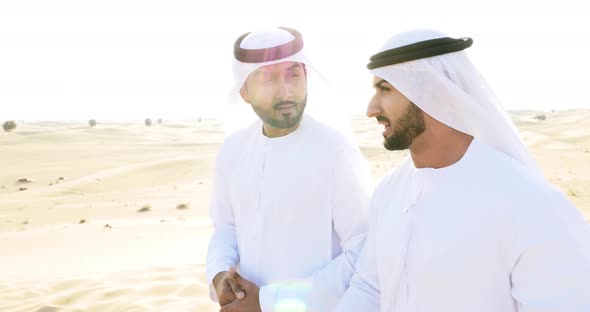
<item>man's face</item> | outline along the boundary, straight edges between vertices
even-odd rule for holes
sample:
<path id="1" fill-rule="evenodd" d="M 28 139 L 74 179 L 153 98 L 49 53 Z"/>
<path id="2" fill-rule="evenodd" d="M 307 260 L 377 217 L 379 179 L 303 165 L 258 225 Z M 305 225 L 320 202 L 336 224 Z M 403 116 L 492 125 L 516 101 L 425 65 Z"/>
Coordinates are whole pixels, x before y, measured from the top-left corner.
<path id="1" fill-rule="evenodd" d="M 296 125 L 300 120 L 306 105 L 307 96 L 306 79 L 306 74 L 303 65 L 297 62 L 284 62 L 260 67 L 249 75 L 241 89 L 240 93 L 245 102 L 251 104 L 253 109 L 263 122 L 277 128 L 290 128 Z"/>
<path id="2" fill-rule="evenodd" d="M 367 108 L 367 116 L 376 118 L 384 127 L 383 135 L 384 139 L 384 147 L 389 150 L 403 150 L 409 148 L 417 137 L 424 132 L 425 128 L 424 116 L 422 110 L 408 99 L 400 92 L 385 80 L 375 76 L 373 79 L 373 86 L 375 89 L 375 94 L 371 99 Z"/>

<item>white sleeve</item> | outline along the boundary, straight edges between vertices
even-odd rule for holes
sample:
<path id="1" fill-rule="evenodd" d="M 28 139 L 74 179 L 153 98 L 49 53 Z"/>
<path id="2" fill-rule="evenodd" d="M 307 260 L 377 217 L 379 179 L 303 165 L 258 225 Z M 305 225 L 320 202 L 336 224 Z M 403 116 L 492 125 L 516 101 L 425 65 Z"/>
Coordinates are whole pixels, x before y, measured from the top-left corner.
<path id="1" fill-rule="evenodd" d="M 557 311 L 561 312 L 590 311 L 590 252 L 589 248 L 590 240 L 590 229 L 579 213 L 566 199 L 549 202 L 554 206 L 547 210 L 543 207 L 538 209 L 539 213 L 528 221 L 533 224 L 530 228 L 533 238 L 529 239 L 530 243 L 519 256 L 511 274 L 512 286 L 512 295 L 518 304 L 518 312 L 540 312 Z"/>
<path id="2" fill-rule="evenodd" d="M 346 291 L 342 298 L 339 302 L 336 309 L 337 312 L 380 311 L 380 285 L 376 257 L 376 239 L 375 228 L 377 217 L 377 210 L 372 206 L 369 222 L 369 229 L 366 242 L 356 264 L 355 273 L 350 282 L 350 286 Z"/>
<path id="3" fill-rule="evenodd" d="M 371 186 L 371 181 L 366 161 L 356 146 L 335 155 L 331 187 L 332 191 L 332 216 L 333 228 L 341 243 L 342 253 L 321 269 L 315 272 L 305 280 L 275 283 L 261 287 L 259 294 L 262 311 L 267 312 L 277 311 L 281 304 L 287 300 L 293 304 L 305 306 L 307 311 L 332 311 L 348 287 L 351 278 L 354 272 L 354 266 L 365 242 L 367 227 L 367 215 Z"/>
<path id="4" fill-rule="evenodd" d="M 217 158 L 210 207 L 210 217 L 213 223 L 214 231 L 209 243 L 207 255 L 207 266 L 206 271 L 210 289 L 210 296 L 213 301 L 217 302 L 217 297 L 212 282 L 214 278 L 219 272 L 226 271 L 231 267 L 235 266 L 239 263 L 239 259 L 236 234 L 234 220 L 234 216 L 229 196 L 228 186 L 229 182 L 228 178 L 224 173 L 226 169 L 225 164 L 222 160 L 222 152 L 220 152 Z"/>

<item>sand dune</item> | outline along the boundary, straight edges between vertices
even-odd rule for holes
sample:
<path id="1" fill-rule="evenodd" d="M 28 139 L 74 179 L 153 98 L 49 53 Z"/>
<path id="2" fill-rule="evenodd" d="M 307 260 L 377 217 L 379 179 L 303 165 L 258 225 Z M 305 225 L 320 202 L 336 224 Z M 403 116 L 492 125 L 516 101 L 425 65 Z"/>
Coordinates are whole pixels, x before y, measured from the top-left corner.
<path id="1" fill-rule="evenodd" d="M 43 284 L 36 282 L 20 282 L 7 285 L 0 285 L 2 291 L 0 307 L 2 311 L 127 311 L 217 311 L 208 298 L 200 295 L 208 291 L 206 285 L 195 280 L 205 280 L 202 266 L 185 266 L 183 267 L 157 267 L 142 271 L 132 271 L 124 273 L 98 274 L 77 278 L 47 282 Z"/>
<path id="2" fill-rule="evenodd" d="M 147 127 L 141 121 L 107 122 L 97 120 L 98 126 L 90 128 L 85 121 L 57 122 L 27 122 L 20 124 L 14 133 L 0 133 L 0 288 L 0 311 L 217 311 L 217 307 L 209 301 L 204 269 L 206 248 L 211 229 L 207 216 L 215 153 L 223 139 L 223 127 L 219 121 L 167 121 Z M 548 179 L 568 196 L 589 221 L 590 214 L 590 110 L 545 113 L 546 120 L 534 119 L 541 112 L 523 111 L 512 113 L 520 132 Z M 383 149 L 380 136 L 381 128 L 374 120 L 356 116 L 353 122 L 354 135 L 370 165 L 375 181 L 388 170 L 399 164 L 408 152 L 389 152 Z M 179 204 L 186 204 L 188 209 L 176 209 Z M 146 212 L 137 212 L 143 207 L 149 207 Z M 18 183 L 19 178 L 31 181 Z"/>
<path id="3" fill-rule="evenodd" d="M 52 307 L 59 310 L 102 311 L 216 311 L 215 307 L 208 299 L 204 271 L 204 251 L 201 246 L 206 246 L 210 231 L 208 221 L 200 218 L 187 219 L 170 217 L 166 219 L 144 217 L 133 220 L 119 219 L 95 219 L 86 224 L 40 227 L 21 232 L 4 233 L 0 249 L 11 251 L 10 259 L 3 259 L 2 263 L 11 263 L 10 267 L 3 267 L 0 271 L 2 278 L 0 285 L 0 311 L 35 311 Z M 106 223 L 113 227 L 105 228 Z"/>

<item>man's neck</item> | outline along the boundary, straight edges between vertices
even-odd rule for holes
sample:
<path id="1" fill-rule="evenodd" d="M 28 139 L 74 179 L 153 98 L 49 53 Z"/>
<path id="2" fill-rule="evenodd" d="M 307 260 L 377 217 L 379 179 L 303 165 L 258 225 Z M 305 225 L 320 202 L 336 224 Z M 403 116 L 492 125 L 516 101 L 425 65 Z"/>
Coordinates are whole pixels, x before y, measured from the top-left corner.
<path id="1" fill-rule="evenodd" d="M 472 136 L 450 128 L 438 135 L 431 133 L 425 136 L 421 136 L 416 139 L 409 148 L 411 157 L 416 168 L 432 168 L 437 169 L 447 167 L 452 165 L 459 161 L 465 154 L 474 138 Z"/>
<path id="2" fill-rule="evenodd" d="M 263 123 L 263 128 L 262 130 L 264 135 L 270 138 L 273 138 L 285 136 L 293 132 L 300 126 L 302 118 L 292 127 L 288 128 L 280 128 L 274 127 L 266 123 Z"/>

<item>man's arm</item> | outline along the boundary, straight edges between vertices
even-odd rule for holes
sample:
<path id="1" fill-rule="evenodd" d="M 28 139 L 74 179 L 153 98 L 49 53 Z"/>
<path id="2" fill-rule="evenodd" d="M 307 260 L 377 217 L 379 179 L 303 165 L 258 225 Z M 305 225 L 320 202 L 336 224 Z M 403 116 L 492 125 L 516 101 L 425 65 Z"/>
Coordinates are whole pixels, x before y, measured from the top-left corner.
<path id="1" fill-rule="evenodd" d="M 543 204 L 535 207 L 535 215 L 528 218 L 522 235 L 527 242 L 523 251 L 518 257 L 511 274 L 512 289 L 512 297 L 518 302 L 518 311 L 525 312 L 557 311 L 561 312 L 590 311 L 590 227 L 576 209 L 559 193 Z"/>
<path id="2" fill-rule="evenodd" d="M 375 194 L 378 192 L 379 186 L 374 190 L 369 209 L 368 231 L 365 243 L 356 263 L 354 276 L 351 278 L 349 286 L 340 300 L 337 305 L 335 311 L 339 312 L 376 311 L 380 311 L 380 285 L 376 259 L 377 255 L 376 242 L 376 223 L 378 216 L 378 209 L 374 206 Z"/>
<path id="3" fill-rule="evenodd" d="M 581 262 L 583 258 L 570 243 L 554 241 L 530 247 L 521 255 L 511 275 L 512 287 L 511 294 L 518 304 L 518 311 L 525 312 L 557 311 L 561 312 L 590 311 L 590 265 Z"/>
<path id="4" fill-rule="evenodd" d="M 339 302 L 336 309 L 337 312 L 380 311 L 380 290 L 376 259 L 375 232 L 374 227 L 375 223 L 372 215 L 367 239 L 362 252 L 356 264 L 356 272 L 350 282 L 350 286 L 345 293 Z"/>
<path id="5" fill-rule="evenodd" d="M 239 259 L 233 211 L 230 203 L 228 186 L 229 184 L 228 178 L 225 174 L 226 167 L 223 158 L 223 154 L 221 150 L 217 158 L 210 208 L 210 217 L 214 227 L 214 231 L 209 243 L 207 257 L 207 267 L 206 271 L 208 280 L 210 287 L 210 296 L 213 301 L 217 302 L 224 297 L 232 297 L 233 294 L 218 294 L 217 290 L 226 289 L 221 287 L 226 283 L 226 278 L 223 279 L 224 284 L 214 283 L 222 277 L 226 277 L 226 271 L 235 266 L 239 263 Z"/>

